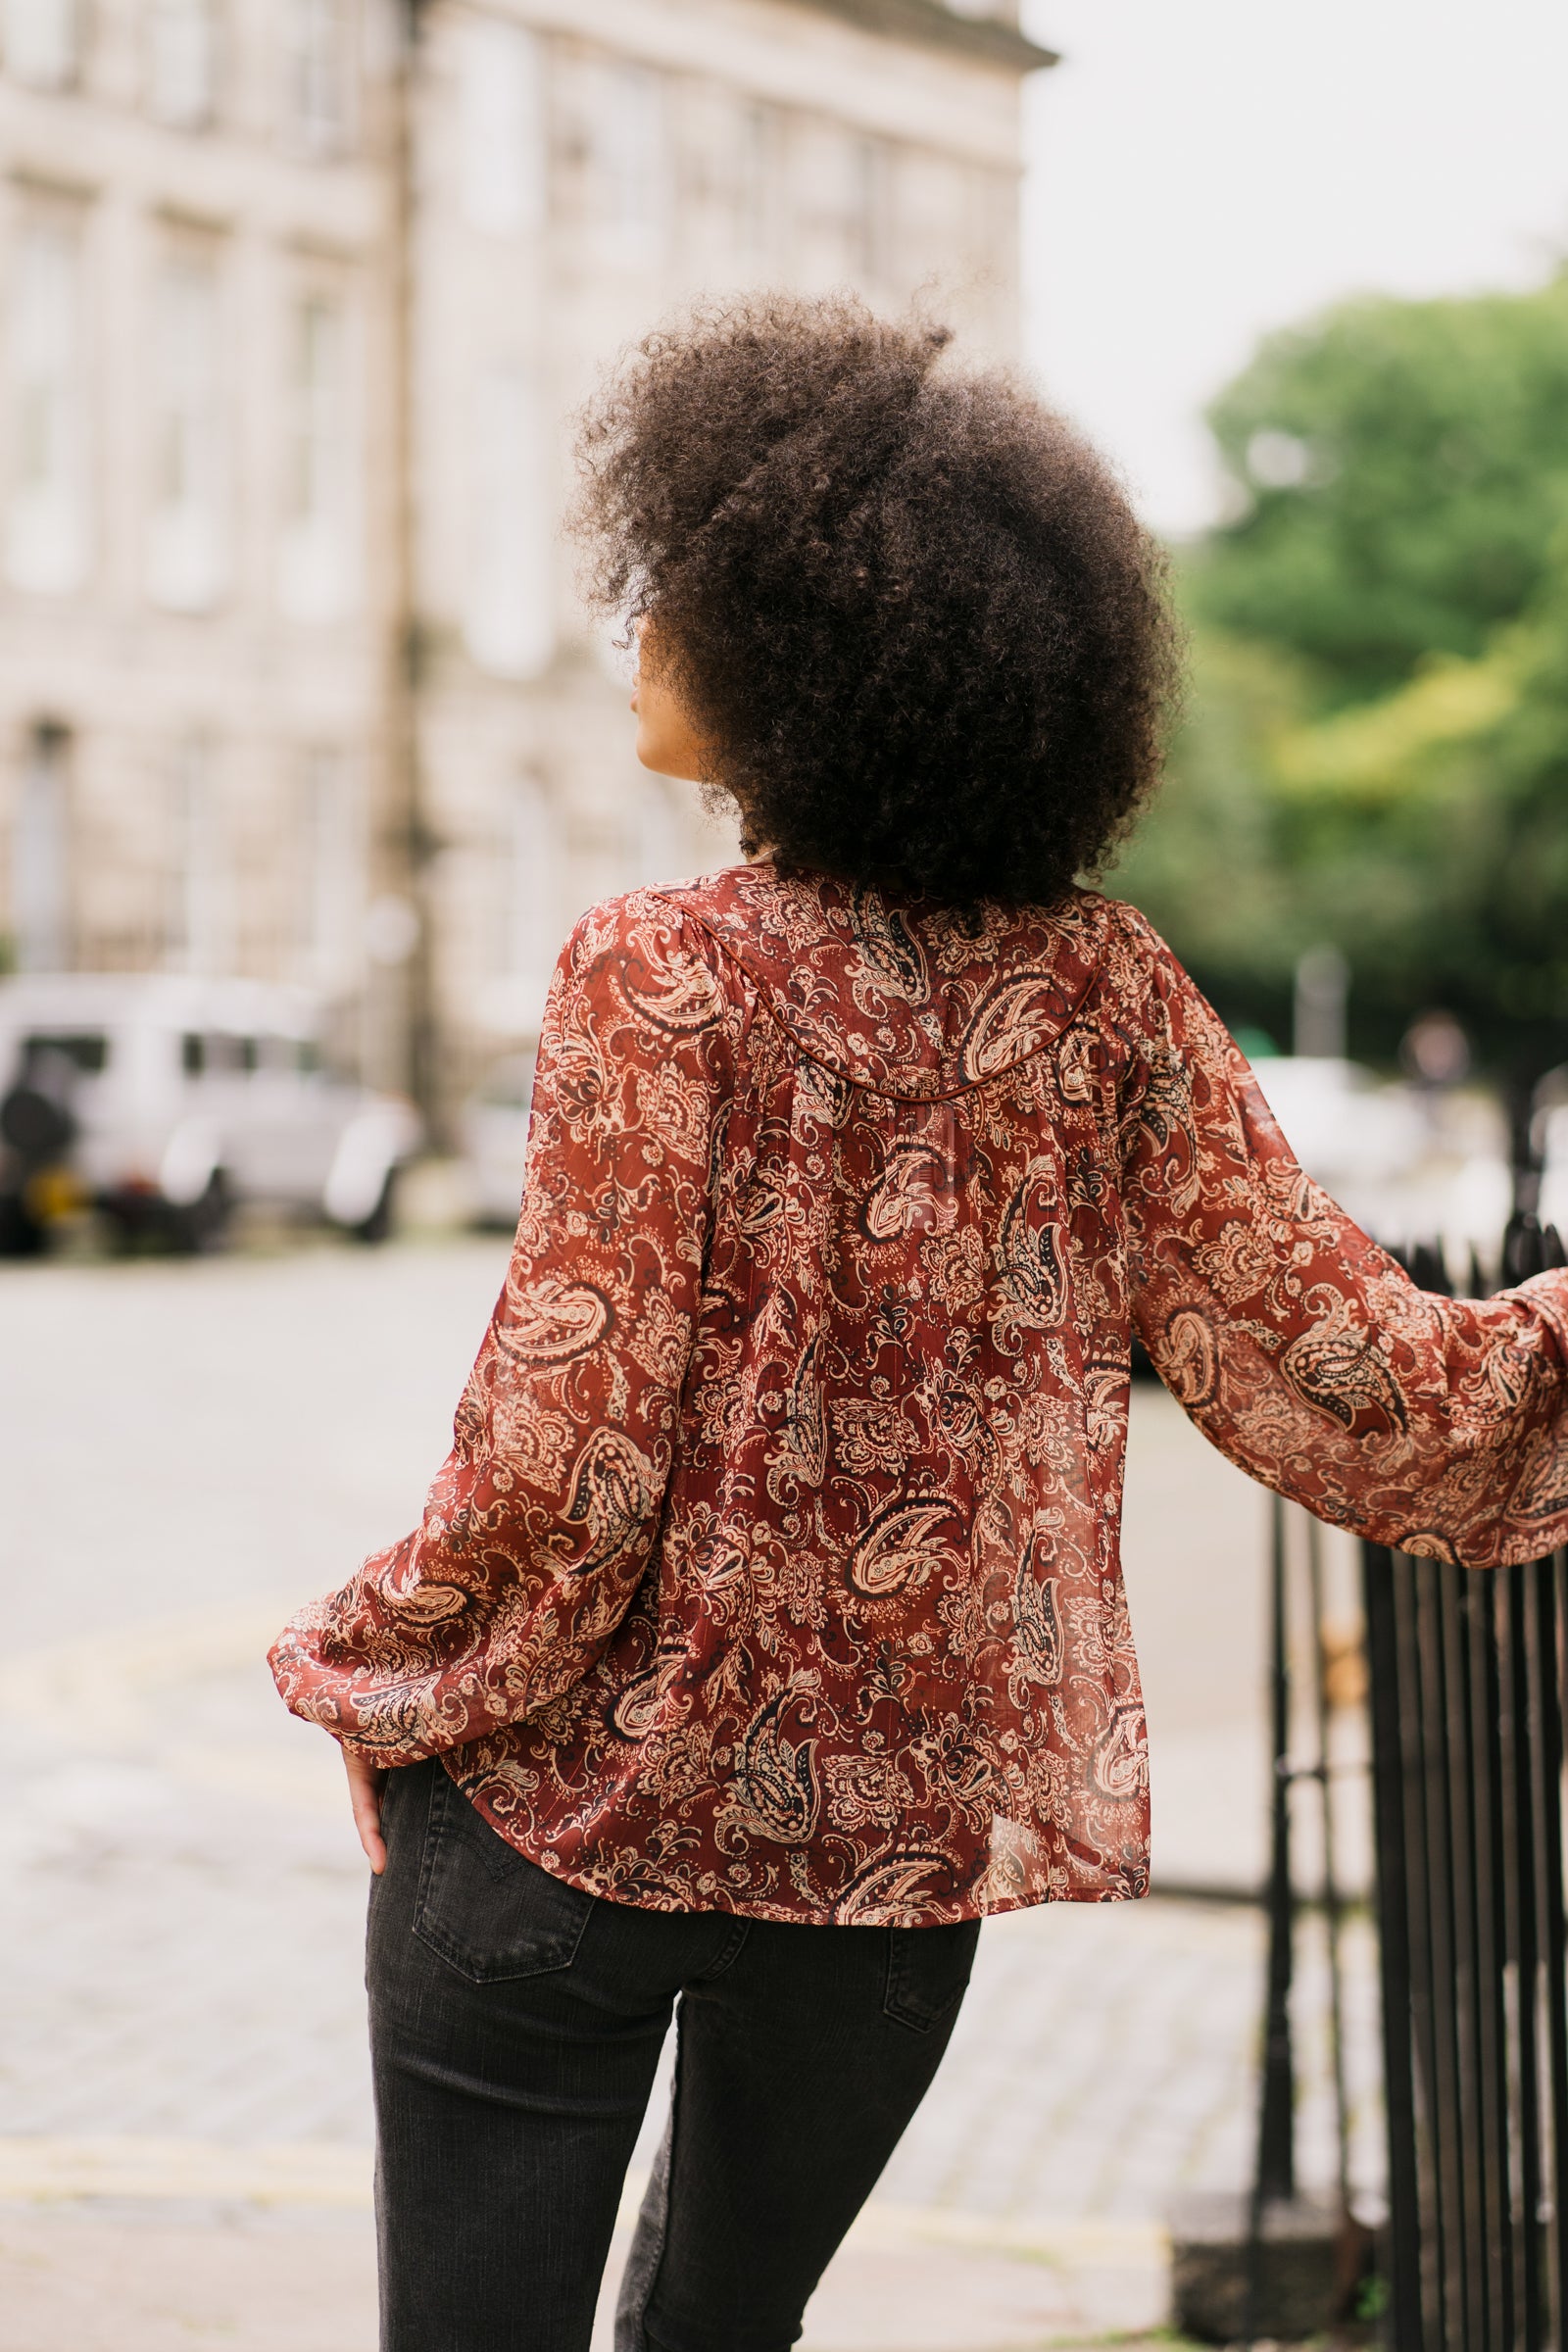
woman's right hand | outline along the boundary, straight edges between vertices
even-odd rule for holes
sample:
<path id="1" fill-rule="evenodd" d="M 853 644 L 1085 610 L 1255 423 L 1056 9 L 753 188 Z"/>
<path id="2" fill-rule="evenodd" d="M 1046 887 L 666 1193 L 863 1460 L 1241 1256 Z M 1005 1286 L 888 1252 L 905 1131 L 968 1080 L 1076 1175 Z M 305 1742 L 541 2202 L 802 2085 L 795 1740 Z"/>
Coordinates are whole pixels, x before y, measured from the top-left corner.
<path id="1" fill-rule="evenodd" d="M 380 1876 L 386 1868 L 387 1851 L 380 1825 L 381 1800 L 388 1777 L 387 1769 L 373 1767 L 344 1745 L 341 1750 L 348 1779 L 352 1811 L 360 1841 L 373 1873 Z"/>

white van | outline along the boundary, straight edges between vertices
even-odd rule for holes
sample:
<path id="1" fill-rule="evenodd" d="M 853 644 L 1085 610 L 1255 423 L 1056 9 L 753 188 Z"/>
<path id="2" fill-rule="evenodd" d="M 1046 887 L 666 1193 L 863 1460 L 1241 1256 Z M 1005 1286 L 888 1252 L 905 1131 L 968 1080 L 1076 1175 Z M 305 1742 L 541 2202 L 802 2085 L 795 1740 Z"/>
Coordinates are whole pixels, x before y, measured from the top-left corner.
<path id="1" fill-rule="evenodd" d="M 1 1221 L 10 1248 L 32 1246 L 54 1215 L 89 1202 L 125 1238 L 153 1230 L 185 1250 L 216 1243 L 235 1200 L 255 1200 L 319 1215 L 368 1241 L 388 1232 L 397 1171 L 421 1141 L 413 1106 L 333 1076 L 321 1064 L 319 1005 L 305 992 L 270 984 L 166 975 L 69 974 L 0 977 L 0 1200 L 10 1212 Z"/>

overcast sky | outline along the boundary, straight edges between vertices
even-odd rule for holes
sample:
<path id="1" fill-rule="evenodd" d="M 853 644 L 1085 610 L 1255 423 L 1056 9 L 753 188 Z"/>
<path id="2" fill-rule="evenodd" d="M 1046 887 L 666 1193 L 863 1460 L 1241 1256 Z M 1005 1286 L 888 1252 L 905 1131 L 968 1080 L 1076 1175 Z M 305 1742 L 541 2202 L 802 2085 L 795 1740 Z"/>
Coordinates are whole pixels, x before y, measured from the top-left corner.
<path id="1" fill-rule="evenodd" d="M 1121 465 L 1151 520 L 1173 532 L 1199 528 L 1214 511 L 1215 485 L 1200 413 L 1205 400 L 1244 364 L 1259 334 L 1360 289 L 1415 294 L 1539 283 L 1568 245 L 1568 0 L 1315 0 L 1311 9 L 1275 0 L 1024 0 L 1033 35 L 1064 54 L 1060 68 L 1035 77 L 1028 94 L 1030 170 L 1026 195 L 1030 351 L 1051 391 Z"/>

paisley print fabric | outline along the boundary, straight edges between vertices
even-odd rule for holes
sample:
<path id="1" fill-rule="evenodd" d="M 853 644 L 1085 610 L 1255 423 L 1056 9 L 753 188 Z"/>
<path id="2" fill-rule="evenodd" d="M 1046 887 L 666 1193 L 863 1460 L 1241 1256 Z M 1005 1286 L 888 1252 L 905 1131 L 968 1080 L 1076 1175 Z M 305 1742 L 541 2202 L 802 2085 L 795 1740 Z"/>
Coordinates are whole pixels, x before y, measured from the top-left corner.
<path id="1" fill-rule="evenodd" d="M 1225 1030 L 1141 916 L 1090 893 L 1049 915 L 922 911 L 761 865 L 606 904 L 581 920 L 558 967 L 539 1054 L 527 1183 L 511 1269 L 419 1528 L 289 1626 L 271 1659 L 289 1706 L 386 1766 L 436 1756 L 503 1838 L 574 1885 L 623 1903 L 812 1922 L 943 1923 L 1042 1900 L 1136 1897 L 1148 1876 L 1148 1745 L 1118 1552 L 1131 1330 L 1204 1434 L 1253 1475 L 1334 1522 L 1407 1550 L 1491 1566 L 1568 1541 L 1568 1276 L 1549 1275 L 1483 1304 L 1427 1298 L 1299 1171 Z"/>

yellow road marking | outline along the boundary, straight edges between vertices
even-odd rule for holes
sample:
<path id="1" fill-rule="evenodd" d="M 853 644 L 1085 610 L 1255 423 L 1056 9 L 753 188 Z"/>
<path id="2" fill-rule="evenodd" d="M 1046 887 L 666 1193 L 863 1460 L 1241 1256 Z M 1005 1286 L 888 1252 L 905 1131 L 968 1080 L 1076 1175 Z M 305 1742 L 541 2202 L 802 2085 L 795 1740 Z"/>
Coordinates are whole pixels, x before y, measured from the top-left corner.
<path id="1" fill-rule="evenodd" d="M 371 2203 L 372 2157 L 369 2148 L 323 2142 L 279 2143 L 246 2146 L 193 2139 L 37 2136 L 0 2138 L 0 2201 L 47 2203 L 90 2198 L 297 2205 L 366 2210 Z M 918 2242 L 1044 2261 L 1067 2267 L 1157 2268 L 1168 2259 L 1168 2233 L 1155 2224 L 1092 2220 L 1015 2222 L 970 2211 L 871 2202 L 854 2225 L 851 2242 L 887 2248 Z M 629 2176 L 619 2217 L 629 2227 L 641 2202 L 648 2176 L 640 2172 Z"/>
<path id="2" fill-rule="evenodd" d="M 81 2138 L 42 2136 L 0 2138 L 0 2199 L 33 2202 L 104 2197 L 156 2200 L 234 2201 L 368 2208 L 370 2197 L 372 2157 L 368 2148 L 319 2143 L 275 2144 L 245 2147 L 199 2140 L 122 2137 Z"/>
<path id="3" fill-rule="evenodd" d="M 874 2200 L 863 2209 L 851 2233 L 852 2242 L 894 2247 L 907 2242 L 936 2243 L 1078 2267 L 1154 2268 L 1165 2264 L 1169 2254 L 1169 2232 L 1157 2223 L 1088 2218 L 1053 2222 L 1042 2220 L 1016 2221 L 958 2208 L 918 2208 Z"/>

